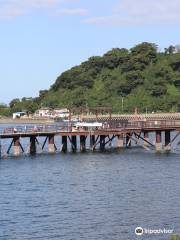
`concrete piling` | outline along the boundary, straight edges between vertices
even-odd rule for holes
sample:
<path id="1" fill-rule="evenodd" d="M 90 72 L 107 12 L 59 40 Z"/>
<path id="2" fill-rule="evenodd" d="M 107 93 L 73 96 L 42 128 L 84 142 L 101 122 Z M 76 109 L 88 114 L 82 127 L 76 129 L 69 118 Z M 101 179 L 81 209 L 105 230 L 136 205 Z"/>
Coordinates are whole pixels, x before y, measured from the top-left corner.
<path id="1" fill-rule="evenodd" d="M 19 136 L 15 136 L 13 139 L 14 146 L 13 144 L 14 151 L 14 155 L 16 156 L 19 156 L 21 152 L 20 145 L 20 137 Z"/>
<path id="2" fill-rule="evenodd" d="M 117 138 L 117 147 L 119 148 L 123 148 L 124 146 L 124 135 L 122 134 L 123 135 L 118 135 Z"/>
<path id="3" fill-rule="evenodd" d="M 162 146 L 161 137 L 161 130 L 157 130 L 156 133 L 156 142 L 155 147 L 156 145 L 156 151 L 159 152 L 162 150 Z"/>
<path id="4" fill-rule="evenodd" d="M 149 143 L 149 135 L 148 131 L 144 131 L 144 140 L 147 140 L 145 141 L 144 142 L 144 146 L 149 146 L 148 141 Z M 146 143 L 146 141 L 147 141 L 147 142 Z"/>
<path id="5" fill-rule="evenodd" d="M 55 151 L 54 137 L 54 135 L 49 135 L 48 138 L 48 152 L 50 153 L 54 153 Z"/>

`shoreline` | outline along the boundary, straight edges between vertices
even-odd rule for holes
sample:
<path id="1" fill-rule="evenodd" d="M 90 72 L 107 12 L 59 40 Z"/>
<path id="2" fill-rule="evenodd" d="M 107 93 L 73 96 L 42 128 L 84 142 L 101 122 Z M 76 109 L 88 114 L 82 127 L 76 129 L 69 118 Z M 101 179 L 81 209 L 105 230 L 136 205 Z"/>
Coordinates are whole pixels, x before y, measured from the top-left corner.
<path id="1" fill-rule="evenodd" d="M 55 123 L 53 119 L 31 119 L 27 118 L 29 119 L 26 118 L 22 119 L 24 118 L 19 119 L 5 118 L 0 118 L 0 124 L 43 124 L 47 125 L 49 124 L 53 124 Z"/>
<path id="2" fill-rule="evenodd" d="M 145 120 L 143 119 L 150 120 L 165 120 L 169 121 L 178 120 L 180 121 L 180 113 L 150 113 L 146 114 L 112 114 L 111 116 L 112 120 L 114 117 L 115 119 L 118 118 L 122 120 L 126 119 L 127 120 Z M 41 124 L 46 125 L 50 124 L 55 124 L 55 120 L 54 119 L 42 118 L 18 118 L 14 119 L 11 117 L 0 117 L 0 124 Z M 97 116 L 99 120 L 105 120 L 110 118 L 110 115 L 101 115 L 99 114 L 98 116 L 94 115 L 81 115 L 81 120 L 84 121 L 88 121 L 86 120 L 93 121 L 97 121 Z"/>

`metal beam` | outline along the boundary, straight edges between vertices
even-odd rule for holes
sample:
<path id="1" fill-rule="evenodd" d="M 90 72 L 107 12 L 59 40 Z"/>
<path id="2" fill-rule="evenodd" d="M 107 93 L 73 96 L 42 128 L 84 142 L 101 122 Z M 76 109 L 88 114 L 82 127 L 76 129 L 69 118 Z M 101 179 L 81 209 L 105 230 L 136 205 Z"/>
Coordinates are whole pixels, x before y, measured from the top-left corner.
<path id="1" fill-rule="evenodd" d="M 7 151 L 7 153 L 8 155 L 10 151 L 14 141 L 12 139 L 12 141 Z"/>
<path id="2" fill-rule="evenodd" d="M 42 150 L 43 150 L 48 139 L 48 136 L 47 136 L 42 146 Z"/>
<path id="3" fill-rule="evenodd" d="M 142 137 L 138 135 L 134 132 L 135 136 L 137 136 L 142 140 L 147 143 L 153 147 L 156 147 L 154 145 Z"/>

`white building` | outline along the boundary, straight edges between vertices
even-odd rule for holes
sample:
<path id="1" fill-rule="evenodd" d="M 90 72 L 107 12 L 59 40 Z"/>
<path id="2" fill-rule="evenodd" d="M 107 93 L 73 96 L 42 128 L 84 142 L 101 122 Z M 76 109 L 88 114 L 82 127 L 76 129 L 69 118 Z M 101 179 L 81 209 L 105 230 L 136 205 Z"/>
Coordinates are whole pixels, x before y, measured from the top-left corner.
<path id="1" fill-rule="evenodd" d="M 14 113 L 13 114 L 13 119 L 20 118 L 24 116 L 26 116 L 26 112 L 16 112 Z"/>
<path id="2" fill-rule="evenodd" d="M 48 117 L 46 118 L 52 117 L 52 109 L 51 109 L 47 107 L 43 107 L 41 108 L 35 112 L 35 117 L 43 117 L 41 118 Z"/>
<path id="3" fill-rule="evenodd" d="M 61 109 L 56 108 L 56 109 L 53 110 L 53 116 L 55 117 L 64 118 L 69 117 L 69 110 L 67 108 Z"/>
<path id="4" fill-rule="evenodd" d="M 35 112 L 35 117 L 50 118 L 64 118 L 69 117 L 69 110 L 65 108 L 63 109 L 58 109 L 60 108 L 53 109 L 45 107 L 41 108 Z"/>

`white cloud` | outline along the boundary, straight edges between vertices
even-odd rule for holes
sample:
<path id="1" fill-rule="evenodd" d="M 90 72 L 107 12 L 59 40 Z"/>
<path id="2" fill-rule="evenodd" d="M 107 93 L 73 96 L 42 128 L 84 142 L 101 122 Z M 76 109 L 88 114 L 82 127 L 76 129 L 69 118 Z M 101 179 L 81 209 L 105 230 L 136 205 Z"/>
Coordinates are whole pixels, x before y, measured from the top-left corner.
<path id="1" fill-rule="evenodd" d="M 61 9 L 62 5 L 63 4 L 71 2 L 76 2 L 79 0 L 4 0 L 6 1 L 0 0 L 0 19 L 7 19 L 12 18 L 26 14 L 31 11 L 35 9 L 43 10 L 47 10 L 56 11 L 57 9 Z M 83 14 L 83 9 L 78 9 L 74 9 L 74 14 L 79 10 L 79 14 Z M 71 9 L 71 13 L 73 13 L 73 9 Z"/>
<path id="2" fill-rule="evenodd" d="M 14 7 L 11 5 L 6 5 L 0 8 L 0 19 L 7 19 L 16 17 L 24 14 L 24 10 L 22 8 L 18 8 Z"/>
<path id="3" fill-rule="evenodd" d="M 89 24 L 98 24 L 96 25 L 100 24 L 109 25 L 114 25 L 119 24 L 119 16 L 114 15 L 110 16 L 111 15 L 107 16 L 93 17 L 83 20 L 85 21 L 82 22 Z M 121 21 L 122 23 L 122 18 Z"/>
<path id="4" fill-rule="evenodd" d="M 64 8 L 62 9 L 58 9 L 60 10 L 55 11 L 54 15 L 57 16 L 84 16 L 88 15 L 88 10 L 83 8 L 68 8 L 70 9 L 66 8 L 66 9 Z"/>
<path id="5" fill-rule="evenodd" d="M 137 24 L 143 25 L 141 24 L 179 24 L 180 22 L 180 0 L 123 0 L 119 1 L 119 3 L 115 6 L 114 7 L 111 13 L 107 16 L 99 16 L 90 18 L 85 20 L 85 23 L 94 24 L 108 24 L 113 25 L 117 24 L 121 25 L 130 24 L 132 25 Z"/>

